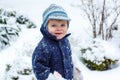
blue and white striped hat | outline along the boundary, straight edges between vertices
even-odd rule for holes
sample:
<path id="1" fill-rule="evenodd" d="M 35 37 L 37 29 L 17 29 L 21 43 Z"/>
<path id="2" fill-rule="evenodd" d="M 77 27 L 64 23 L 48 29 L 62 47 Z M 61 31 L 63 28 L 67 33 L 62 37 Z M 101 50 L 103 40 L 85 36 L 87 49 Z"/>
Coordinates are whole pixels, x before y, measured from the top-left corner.
<path id="1" fill-rule="evenodd" d="M 52 19 L 61 20 L 65 20 L 70 21 L 70 19 L 67 14 L 66 12 L 62 7 L 55 4 L 52 4 L 44 11 L 43 16 L 43 25 L 46 26 L 49 20 Z"/>

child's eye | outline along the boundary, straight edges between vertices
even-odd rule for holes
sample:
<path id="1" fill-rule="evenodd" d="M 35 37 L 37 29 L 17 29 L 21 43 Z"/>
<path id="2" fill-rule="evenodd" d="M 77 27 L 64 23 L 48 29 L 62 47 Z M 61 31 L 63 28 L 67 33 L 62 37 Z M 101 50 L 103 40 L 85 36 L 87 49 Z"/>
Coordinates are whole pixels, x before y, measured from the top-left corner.
<path id="1" fill-rule="evenodd" d="M 65 24 L 61 24 L 61 27 L 67 26 Z"/>
<path id="2" fill-rule="evenodd" d="M 54 24 L 50 26 L 55 27 L 57 26 Z"/>

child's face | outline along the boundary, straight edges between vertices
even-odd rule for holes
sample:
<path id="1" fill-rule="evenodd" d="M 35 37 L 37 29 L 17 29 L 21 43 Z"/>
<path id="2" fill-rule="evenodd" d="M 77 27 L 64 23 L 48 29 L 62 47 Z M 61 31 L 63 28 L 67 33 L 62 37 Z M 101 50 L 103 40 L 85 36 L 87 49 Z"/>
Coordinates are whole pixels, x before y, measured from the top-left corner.
<path id="1" fill-rule="evenodd" d="M 64 20 L 51 20 L 53 19 L 49 20 L 48 25 L 48 30 L 51 34 L 56 36 L 58 40 L 59 39 L 62 39 L 67 33 L 68 27 L 67 29 L 68 23 L 68 22 Z"/>

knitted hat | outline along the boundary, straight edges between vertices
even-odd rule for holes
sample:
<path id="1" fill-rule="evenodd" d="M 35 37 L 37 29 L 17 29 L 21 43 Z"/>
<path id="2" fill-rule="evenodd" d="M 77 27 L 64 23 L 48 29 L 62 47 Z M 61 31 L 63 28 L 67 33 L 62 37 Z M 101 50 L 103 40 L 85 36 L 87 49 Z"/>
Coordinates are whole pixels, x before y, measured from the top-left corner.
<path id="1" fill-rule="evenodd" d="M 43 25 L 46 26 L 49 20 L 52 19 L 61 20 L 65 20 L 70 21 L 70 19 L 67 14 L 65 10 L 60 6 L 54 5 L 56 4 L 52 4 L 44 11 L 43 16 Z"/>

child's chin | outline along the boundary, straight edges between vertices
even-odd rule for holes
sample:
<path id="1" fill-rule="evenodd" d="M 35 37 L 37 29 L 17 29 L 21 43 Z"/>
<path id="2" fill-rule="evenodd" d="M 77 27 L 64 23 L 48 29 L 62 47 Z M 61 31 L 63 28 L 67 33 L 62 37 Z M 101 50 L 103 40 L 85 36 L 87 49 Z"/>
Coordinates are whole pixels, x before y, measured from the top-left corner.
<path id="1" fill-rule="evenodd" d="M 62 37 L 57 37 L 58 40 L 64 38 Z"/>

